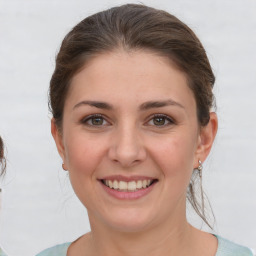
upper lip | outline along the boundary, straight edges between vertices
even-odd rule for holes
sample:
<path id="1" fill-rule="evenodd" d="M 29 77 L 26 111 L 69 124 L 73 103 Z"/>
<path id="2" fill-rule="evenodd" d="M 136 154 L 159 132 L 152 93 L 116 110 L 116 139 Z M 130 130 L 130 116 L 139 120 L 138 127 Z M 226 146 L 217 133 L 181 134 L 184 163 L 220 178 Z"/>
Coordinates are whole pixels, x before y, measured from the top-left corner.
<path id="1" fill-rule="evenodd" d="M 147 176 L 139 176 L 135 175 L 131 176 L 115 175 L 110 175 L 112 176 L 106 176 L 102 178 L 98 179 L 101 180 L 110 180 L 115 181 L 113 180 L 121 181 L 130 182 L 130 181 L 147 180 L 156 180 L 156 178 L 155 177 Z"/>

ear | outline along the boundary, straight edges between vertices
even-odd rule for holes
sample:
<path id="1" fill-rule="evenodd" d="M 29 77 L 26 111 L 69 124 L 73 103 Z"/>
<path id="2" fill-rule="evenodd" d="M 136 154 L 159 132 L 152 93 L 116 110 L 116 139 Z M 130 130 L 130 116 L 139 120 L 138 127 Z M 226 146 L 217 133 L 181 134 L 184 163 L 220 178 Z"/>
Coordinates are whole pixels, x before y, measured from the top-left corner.
<path id="1" fill-rule="evenodd" d="M 57 149 L 61 158 L 62 158 L 63 164 L 63 169 L 65 169 L 65 149 L 63 144 L 62 135 L 59 130 L 57 126 L 56 125 L 55 119 L 53 117 L 51 120 L 51 133 L 55 141 Z"/>
<path id="2" fill-rule="evenodd" d="M 195 158 L 194 164 L 194 168 L 197 168 L 198 166 L 198 162 L 199 160 L 203 162 L 204 162 L 209 154 L 211 149 L 217 132 L 218 126 L 218 121 L 217 116 L 215 112 L 211 112 L 210 115 L 210 119 L 207 125 L 201 128 L 198 140 L 198 143 Z"/>

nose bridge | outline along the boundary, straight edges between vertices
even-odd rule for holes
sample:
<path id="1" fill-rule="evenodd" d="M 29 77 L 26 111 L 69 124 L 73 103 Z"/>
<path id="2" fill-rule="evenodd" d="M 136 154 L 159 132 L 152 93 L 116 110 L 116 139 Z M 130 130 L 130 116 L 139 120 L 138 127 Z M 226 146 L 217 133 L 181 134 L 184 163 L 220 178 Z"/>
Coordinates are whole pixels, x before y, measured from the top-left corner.
<path id="1" fill-rule="evenodd" d="M 136 125 L 135 123 L 128 122 L 124 122 L 120 124 L 119 124 L 113 135 L 113 139 L 111 143 L 112 144 L 110 148 L 110 155 L 111 159 L 119 163 L 124 166 L 128 166 L 132 165 L 141 161 L 145 158 L 146 154 L 145 150 L 139 129 Z"/>

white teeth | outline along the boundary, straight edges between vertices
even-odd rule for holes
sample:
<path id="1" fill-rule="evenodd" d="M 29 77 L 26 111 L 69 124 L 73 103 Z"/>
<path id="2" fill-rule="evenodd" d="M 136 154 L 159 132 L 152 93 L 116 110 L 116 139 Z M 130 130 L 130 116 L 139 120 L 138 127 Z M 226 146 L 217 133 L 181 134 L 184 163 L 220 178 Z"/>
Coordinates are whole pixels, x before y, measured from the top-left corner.
<path id="1" fill-rule="evenodd" d="M 119 189 L 119 186 L 118 181 L 114 180 L 113 185 L 114 190 L 115 189 Z"/>
<path id="2" fill-rule="evenodd" d="M 143 188 L 147 188 L 151 184 L 151 180 L 142 180 L 126 182 L 127 181 L 108 180 L 104 180 L 104 184 L 109 187 L 116 190 L 123 191 L 135 191 Z"/>
<path id="3" fill-rule="evenodd" d="M 142 184 L 143 188 L 146 188 L 147 186 L 147 180 L 143 180 Z"/>
<path id="4" fill-rule="evenodd" d="M 138 181 L 137 182 L 137 188 L 140 189 L 142 188 L 142 181 L 140 180 Z"/>
<path id="5" fill-rule="evenodd" d="M 119 183 L 119 189 L 122 190 L 127 190 L 128 186 L 127 182 L 121 181 Z"/>
<path id="6" fill-rule="evenodd" d="M 128 189 L 129 191 L 133 191 L 136 190 L 136 182 L 134 181 L 130 181 L 132 182 L 128 182 Z"/>

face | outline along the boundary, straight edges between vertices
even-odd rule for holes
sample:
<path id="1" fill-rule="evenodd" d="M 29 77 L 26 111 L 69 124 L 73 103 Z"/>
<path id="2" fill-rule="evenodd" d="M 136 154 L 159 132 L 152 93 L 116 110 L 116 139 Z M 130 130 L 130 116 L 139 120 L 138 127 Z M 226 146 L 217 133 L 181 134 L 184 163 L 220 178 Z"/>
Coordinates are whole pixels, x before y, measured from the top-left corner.
<path id="1" fill-rule="evenodd" d="M 52 121 L 52 132 L 66 169 L 69 170 L 71 183 L 77 195 L 86 208 L 92 225 L 101 225 L 111 228 L 128 231 L 137 231 L 174 221 L 184 221 L 185 213 L 186 191 L 193 169 L 197 167 L 199 158 L 203 161 L 207 154 L 204 148 L 201 130 L 198 124 L 196 112 L 196 103 L 192 92 L 188 87 L 186 77 L 182 72 L 178 70 L 165 58 L 149 52 L 132 52 L 128 53 L 121 50 L 95 57 L 74 77 L 64 107 L 63 125 L 61 136 Z"/>

